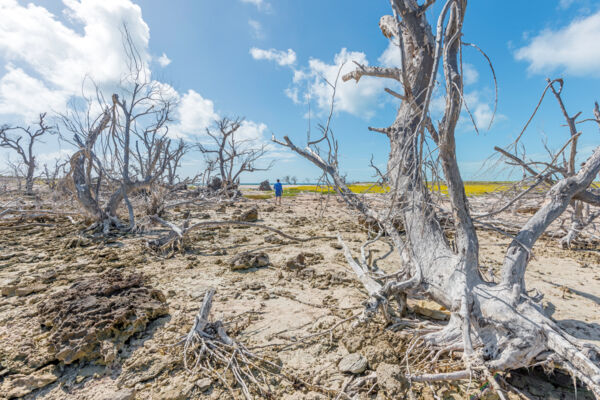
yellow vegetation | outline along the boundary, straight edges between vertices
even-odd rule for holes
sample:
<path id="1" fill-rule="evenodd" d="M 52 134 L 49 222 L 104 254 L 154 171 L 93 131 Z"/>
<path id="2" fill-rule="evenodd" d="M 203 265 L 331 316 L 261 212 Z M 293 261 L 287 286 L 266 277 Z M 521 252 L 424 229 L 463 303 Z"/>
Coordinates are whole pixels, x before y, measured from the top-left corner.
<path id="1" fill-rule="evenodd" d="M 511 187 L 511 183 L 507 182 L 465 182 L 465 189 L 467 196 L 476 196 L 494 192 L 507 190 Z M 303 192 L 311 192 L 325 194 L 334 193 L 333 186 L 302 185 L 300 186 L 284 188 L 284 195 L 294 195 Z M 384 193 L 388 191 L 389 187 L 384 187 L 377 184 L 362 183 L 360 184 L 352 184 L 348 185 L 349 189 L 354 193 Z M 447 186 L 443 184 L 428 184 L 433 191 L 438 191 L 443 194 L 447 194 Z"/>

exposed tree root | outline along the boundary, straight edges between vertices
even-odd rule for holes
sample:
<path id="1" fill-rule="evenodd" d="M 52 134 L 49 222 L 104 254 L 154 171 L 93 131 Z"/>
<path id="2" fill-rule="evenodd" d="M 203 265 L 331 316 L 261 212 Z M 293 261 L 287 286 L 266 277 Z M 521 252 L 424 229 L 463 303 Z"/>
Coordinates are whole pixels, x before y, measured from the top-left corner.
<path id="1" fill-rule="evenodd" d="M 273 398 L 274 394 L 271 379 L 275 378 L 282 379 L 298 387 L 305 387 L 310 390 L 322 393 L 331 397 L 350 399 L 349 395 L 318 385 L 313 385 L 283 370 L 281 363 L 276 358 L 263 355 L 259 356 L 251 351 L 243 344 L 230 337 L 226 332 L 222 321 L 209 322 L 209 316 L 215 291 L 212 287 L 205 294 L 200 310 L 194 319 L 194 323 L 184 341 L 183 357 L 185 368 L 191 372 L 199 371 L 217 379 L 228 390 L 232 397 L 236 398 L 236 388 L 240 389 L 244 399 L 251 400 L 256 395 L 260 398 Z"/>
<path id="2" fill-rule="evenodd" d="M 433 366 L 442 354 L 453 351 L 462 353 L 464 369 L 434 374 L 411 374 L 406 377 L 413 382 L 432 382 L 470 379 L 474 377 L 487 380 L 500 397 L 501 389 L 492 377 L 493 373 L 538 365 L 546 360 L 576 377 L 600 399 L 600 370 L 598 366 L 600 351 L 597 347 L 580 341 L 567 334 L 542 312 L 540 306 L 528 298 L 521 297 L 512 305 L 513 292 L 505 288 L 480 283 L 471 290 L 471 302 L 464 301 L 452 308 L 450 322 L 442 328 L 434 331 L 426 330 L 408 348 L 407 355 L 411 355 L 416 348 L 424 347 L 433 353 L 428 362 Z M 379 309 L 389 321 L 390 300 L 400 291 L 409 292 L 413 285 L 407 281 L 399 282 L 387 281 L 384 285 L 368 274 L 353 258 L 348 247 L 339 237 L 348 262 L 369 295 L 361 321 L 365 322 L 372 318 Z"/>

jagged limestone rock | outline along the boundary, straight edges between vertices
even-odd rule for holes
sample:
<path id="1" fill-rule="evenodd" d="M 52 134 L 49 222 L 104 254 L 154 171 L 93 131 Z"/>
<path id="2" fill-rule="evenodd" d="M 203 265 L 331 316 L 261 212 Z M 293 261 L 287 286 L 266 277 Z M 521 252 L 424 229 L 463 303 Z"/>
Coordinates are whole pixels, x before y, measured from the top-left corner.
<path id="1" fill-rule="evenodd" d="M 132 274 L 125 276 L 114 269 L 109 272 L 84 279 L 65 290 L 54 294 L 38 305 L 41 326 L 50 330 L 50 350 L 59 361 L 69 364 L 77 360 L 95 361 L 101 364 L 111 364 L 125 341 L 135 334 L 144 331 L 150 321 L 167 314 L 168 308 L 162 293 L 147 286 L 141 274 Z"/>

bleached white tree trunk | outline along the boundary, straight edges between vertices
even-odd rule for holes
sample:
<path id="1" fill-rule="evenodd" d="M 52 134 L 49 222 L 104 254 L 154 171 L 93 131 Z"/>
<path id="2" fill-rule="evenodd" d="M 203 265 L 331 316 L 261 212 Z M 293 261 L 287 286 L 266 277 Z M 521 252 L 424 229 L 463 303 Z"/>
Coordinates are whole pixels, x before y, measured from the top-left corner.
<path id="1" fill-rule="evenodd" d="M 402 84 L 404 94 L 391 93 L 402 99 L 393 124 L 386 129 L 371 129 L 388 135 L 390 147 L 386 178 L 391 188 L 385 209 L 377 209 L 367 204 L 365 199 L 351 192 L 341 179 L 334 154 L 338 150 L 330 147 L 327 159 L 313 143 L 303 149 L 296 146 L 288 137 L 276 142 L 288 147 L 322 169 L 349 205 L 380 223 L 400 251 L 403 262 L 400 278 L 383 284 L 370 274 L 366 266 L 354 260 L 346 247 L 347 259 L 370 295 L 366 316 L 387 305 L 387 299 L 405 295 L 425 296 L 446 307 L 451 313 L 449 324 L 441 331 L 427 334 L 423 337 L 427 343 L 441 350 L 463 350 L 464 370 L 451 373 L 413 376 L 412 381 L 427 381 L 469 378 L 473 374 L 481 373 L 494 385 L 490 372 L 515 369 L 551 359 L 560 363 L 585 383 L 600 398 L 600 372 L 597 349 L 583 344 L 563 331 L 550 319 L 543 314 L 538 303 L 527 295 L 524 276 L 534 244 L 550 223 L 563 213 L 574 198 L 582 199 L 594 195 L 586 191 L 600 170 L 600 148 L 588 159 L 583 168 L 572 176 L 557 182 L 547 194 L 541 208 L 522 228 L 507 249 L 500 282 L 496 284 L 484 281 L 479 271 L 479 251 L 478 240 L 457 162 L 454 132 L 462 106 L 462 27 L 467 5 L 467 0 L 448 0 L 444 3 L 434 31 L 428 21 L 425 11 L 435 0 L 421 5 L 415 0 L 391 0 L 394 16 L 381 17 L 380 26 L 384 35 L 397 43 L 403 62 L 403 68 L 385 68 L 361 65 L 341 79 L 359 81 L 364 75 L 396 80 Z M 437 160 L 441 165 L 447 186 L 454 226 L 455 246 L 450 245 L 436 215 L 436 208 L 426 184 L 424 145 L 433 142 L 438 148 Z M 429 118 L 428 112 L 437 73 L 440 68 L 443 72 L 445 89 L 445 108 L 443 117 L 436 127 Z M 405 234 L 401 234 L 392 222 L 395 217 L 401 217 Z"/>

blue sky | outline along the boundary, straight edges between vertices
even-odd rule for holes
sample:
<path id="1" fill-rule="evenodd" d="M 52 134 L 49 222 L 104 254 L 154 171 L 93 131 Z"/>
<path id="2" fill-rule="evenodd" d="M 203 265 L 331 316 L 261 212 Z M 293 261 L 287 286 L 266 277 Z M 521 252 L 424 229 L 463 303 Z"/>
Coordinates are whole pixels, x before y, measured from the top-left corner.
<path id="1" fill-rule="evenodd" d="M 268 143 L 272 132 L 280 137 L 286 134 L 300 144 L 305 143 L 308 126 L 306 94 L 310 93 L 313 128 L 324 118 L 329 94 L 319 77 L 335 74 L 342 59 L 347 61 L 344 68 L 351 69 L 351 59 L 373 65 L 398 63 L 397 54 L 378 29 L 379 18 L 390 12 L 388 1 L 244 0 L 199 1 L 113 0 L 46 0 L 32 1 L 0 0 L 0 122 L 14 123 L 29 119 L 38 111 L 59 111 L 80 85 L 84 75 L 98 76 L 108 85 L 120 75 L 118 27 L 125 20 L 146 57 L 154 79 L 173 86 L 182 101 L 172 131 L 191 141 L 201 140 L 205 126 L 218 116 L 245 116 L 247 121 L 243 134 L 259 143 Z M 537 103 L 548 76 L 565 78 L 564 98 L 569 112 L 592 116 L 593 101 L 600 98 L 600 3 L 590 0 L 513 0 L 509 1 L 470 1 L 465 19 L 464 40 L 479 45 L 493 61 L 499 87 L 498 111 L 492 129 L 486 130 L 493 105 L 493 82 L 486 60 L 472 48 L 464 49 L 466 98 L 481 130 L 477 135 L 465 113 L 456 131 L 459 160 L 465 179 L 505 179 L 511 176 L 497 166 L 481 170 L 482 162 L 493 154 L 493 147 L 507 145 L 518 134 Z M 340 143 L 341 167 L 351 180 L 369 180 L 373 174 L 368 165 L 372 154 L 378 165 L 385 165 L 388 147 L 386 138 L 367 130 L 368 126 L 385 127 L 392 123 L 397 103 L 382 90 L 393 83 L 364 77 L 359 83 L 340 83 L 333 129 Z M 555 99 L 548 95 L 524 139 L 529 155 L 543 154 L 542 138 L 546 136 L 550 148 L 559 149 L 569 136 Z M 312 181 L 320 174 L 309 163 L 272 144 L 269 157 L 277 160 L 272 172 L 245 175 L 241 181 L 251 182 L 288 175 Z M 41 163 L 69 153 L 69 146 L 50 137 L 39 149 Z M 583 123 L 580 143 L 582 160 L 600 140 L 598 127 Z M 203 167 L 200 155 L 192 152 L 184 161 L 184 171 L 190 175 Z M 430 21 L 436 20 L 442 3 L 429 9 Z"/>

